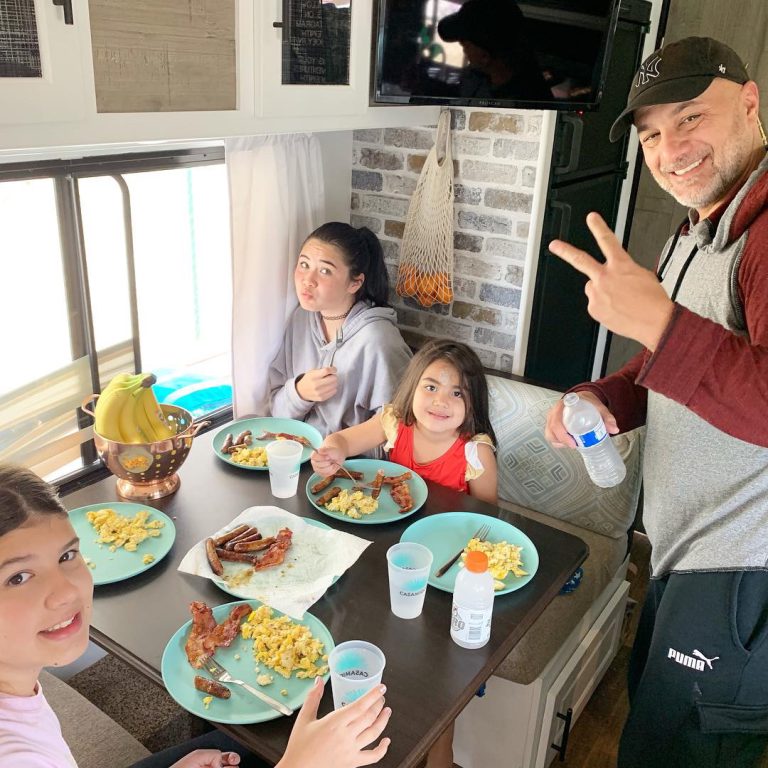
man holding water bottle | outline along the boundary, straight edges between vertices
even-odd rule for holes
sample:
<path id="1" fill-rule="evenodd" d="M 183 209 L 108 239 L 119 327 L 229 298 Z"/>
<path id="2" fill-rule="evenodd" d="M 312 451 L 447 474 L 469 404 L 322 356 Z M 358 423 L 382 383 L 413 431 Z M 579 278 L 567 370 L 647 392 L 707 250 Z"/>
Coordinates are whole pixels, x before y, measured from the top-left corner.
<path id="1" fill-rule="evenodd" d="M 612 126 L 610 140 L 617 140 L 634 123 L 646 163 L 658 184 L 689 209 L 689 216 L 662 250 L 656 274 L 637 265 L 599 215 L 591 212 L 586 220 L 606 263 L 566 243 L 553 240 L 549 249 L 588 277 L 585 289 L 590 315 L 613 332 L 638 340 L 646 348 L 615 374 L 572 388 L 598 408 L 611 434 L 646 424 L 643 521 L 652 545 L 651 578 L 630 664 L 630 714 L 621 737 L 619 768 L 739 767 L 757 765 L 768 744 L 768 353 L 768 165 L 765 134 L 759 119 L 759 92 L 738 55 L 726 45 L 708 38 L 688 38 L 662 47 L 646 59 L 634 79 L 626 108 Z M 557 447 L 575 445 L 563 425 L 562 401 L 548 413 L 546 436 Z"/>

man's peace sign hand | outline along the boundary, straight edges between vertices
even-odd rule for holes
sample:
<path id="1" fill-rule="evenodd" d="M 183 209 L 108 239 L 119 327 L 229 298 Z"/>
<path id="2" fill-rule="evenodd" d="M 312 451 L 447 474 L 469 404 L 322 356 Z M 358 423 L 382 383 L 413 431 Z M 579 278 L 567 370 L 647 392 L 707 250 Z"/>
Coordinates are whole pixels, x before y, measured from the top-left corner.
<path id="1" fill-rule="evenodd" d="M 587 253 L 563 241 L 555 240 L 550 243 L 549 250 L 588 277 L 584 292 L 588 298 L 588 312 L 597 321 L 613 332 L 637 340 L 653 352 L 672 315 L 673 305 L 654 273 L 638 265 L 622 247 L 615 235 L 599 214 L 592 212 L 587 217 L 587 224 L 606 260 L 603 265 Z"/>

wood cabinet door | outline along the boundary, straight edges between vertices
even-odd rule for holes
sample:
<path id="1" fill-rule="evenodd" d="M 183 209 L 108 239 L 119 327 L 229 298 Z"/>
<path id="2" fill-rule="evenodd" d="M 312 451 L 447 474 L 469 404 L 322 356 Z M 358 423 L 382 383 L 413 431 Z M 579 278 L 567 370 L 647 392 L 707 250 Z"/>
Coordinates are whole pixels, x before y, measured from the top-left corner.
<path id="1" fill-rule="evenodd" d="M 237 0 L 133 0 L 129 3 L 119 0 L 89 0 L 96 105 L 98 112 L 161 112 L 234 110 L 238 108 L 237 87 Z"/>

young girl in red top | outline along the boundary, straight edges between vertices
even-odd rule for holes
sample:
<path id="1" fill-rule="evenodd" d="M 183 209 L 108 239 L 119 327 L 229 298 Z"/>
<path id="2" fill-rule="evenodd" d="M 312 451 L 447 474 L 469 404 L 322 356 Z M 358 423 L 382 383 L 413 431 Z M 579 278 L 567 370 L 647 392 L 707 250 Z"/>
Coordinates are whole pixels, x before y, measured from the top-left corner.
<path id="1" fill-rule="evenodd" d="M 392 403 L 366 422 L 329 435 L 312 457 L 313 468 L 321 475 L 330 476 L 347 457 L 361 454 L 380 445 L 389 452 L 389 460 L 413 470 L 423 478 L 492 503 L 497 501 L 497 471 L 493 445 L 494 435 L 489 416 L 487 384 L 480 359 L 466 344 L 445 339 L 435 339 L 426 343 L 412 359 L 396 392 Z"/>
<path id="2" fill-rule="evenodd" d="M 497 501 L 497 468 L 493 446 L 495 439 L 489 416 L 488 391 L 482 364 L 476 354 L 465 344 L 445 339 L 435 339 L 425 344 L 411 360 L 392 403 L 366 422 L 329 435 L 312 457 L 312 465 L 319 474 L 326 476 L 333 474 L 348 456 L 354 456 L 381 445 L 388 451 L 390 460 L 413 470 L 423 478 L 471 495 L 495 505 Z M 429 752 L 426 768 L 452 767 L 452 744 L 453 728 L 451 724 Z"/>

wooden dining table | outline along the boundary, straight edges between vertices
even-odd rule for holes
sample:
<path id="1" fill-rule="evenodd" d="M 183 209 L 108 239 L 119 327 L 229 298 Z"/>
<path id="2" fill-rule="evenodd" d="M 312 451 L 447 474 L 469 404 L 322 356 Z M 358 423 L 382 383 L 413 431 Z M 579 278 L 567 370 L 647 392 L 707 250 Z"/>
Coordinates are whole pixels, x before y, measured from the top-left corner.
<path id="1" fill-rule="evenodd" d="M 223 462 L 212 449 L 213 433 L 197 437 L 189 456 L 179 472 L 181 484 L 176 494 L 148 503 L 173 517 L 177 537 L 167 557 L 136 577 L 95 588 L 91 634 L 93 641 L 162 687 L 161 658 L 169 638 L 190 618 L 189 603 L 198 599 L 214 606 L 234 600 L 208 579 L 176 571 L 186 552 L 249 507 L 269 504 L 306 518 L 313 518 L 373 542 L 350 568 L 309 610 L 328 627 L 335 643 L 360 638 L 379 646 L 386 654 L 386 699 L 393 712 L 386 733 L 393 740 L 381 766 L 417 767 L 442 731 L 454 720 L 588 555 L 588 546 L 577 537 L 461 493 L 428 482 L 428 499 L 414 515 L 382 525 L 363 525 L 328 518 L 309 502 L 304 487 L 312 471 L 309 462 L 302 467 L 297 496 L 280 500 L 272 496 L 267 472 L 248 470 Z M 490 642 L 480 649 L 466 650 L 450 639 L 451 594 L 429 586 L 421 616 L 411 620 L 398 619 L 390 611 L 386 551 L 416 519 L 451 511 L 474 512 L 501 518 L 524 532 L 537 548 L 540 564 L 535 576 L 526 586 L 495 599 Z M 275 764 L 283 754 L 296 715 L 252 725 L 215 724 L 262 758 Z M 113 476 L 68 494 L 63 500 L 68 508 L 120 501 Z M 329 684 L 320 707 L 321 715 L 333 709 Z"/>

